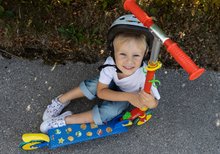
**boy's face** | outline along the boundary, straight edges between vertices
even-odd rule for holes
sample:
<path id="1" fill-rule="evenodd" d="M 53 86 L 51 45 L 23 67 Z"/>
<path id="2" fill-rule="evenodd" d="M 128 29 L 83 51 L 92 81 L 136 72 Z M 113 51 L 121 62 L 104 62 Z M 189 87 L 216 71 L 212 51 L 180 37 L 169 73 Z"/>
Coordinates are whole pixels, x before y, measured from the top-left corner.
<path id="1" fill-rule="evenodd" d="M 114 45 L 115 59 L 116 65 L 122 72 L 125 76 L 129 76 L 131 75 L 141 66 L 143 58 L 145 54 L 146 48 L 146 41 L 145 43 L 141 42 L 139 42 L 136 40 L 131 38 L 122 43 L 115 43 Z"/>

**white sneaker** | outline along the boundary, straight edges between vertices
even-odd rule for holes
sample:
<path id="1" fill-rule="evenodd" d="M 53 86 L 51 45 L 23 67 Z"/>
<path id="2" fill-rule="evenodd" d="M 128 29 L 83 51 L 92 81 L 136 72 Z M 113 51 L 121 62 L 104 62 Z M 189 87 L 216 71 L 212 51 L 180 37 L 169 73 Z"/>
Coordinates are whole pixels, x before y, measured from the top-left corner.
<path id="1" fill-rule="evenodd" d="M 65 119 L 66 116 L 72 115 L 72 112 L 71 111 L 67 111 L 62 114 L 54 118 L 44 121 L 40 126 L 40 131 L 44 133 L 47 133 L 49 129 L 55 128 L 59 127 L 66 126 Z"/>
<path id="2" fill-rule="evenodd" d="M 47 108 L 44 112 L 43 117 L 43 121 L 53 118 L 58 116 L 64 108 L 65 107 L 70 103 L 68 102 L 64 104 L 62 103 L 58 100 L 59 96 L 57 98 L 53 99 L 51 104 L 47 106 Z"/>

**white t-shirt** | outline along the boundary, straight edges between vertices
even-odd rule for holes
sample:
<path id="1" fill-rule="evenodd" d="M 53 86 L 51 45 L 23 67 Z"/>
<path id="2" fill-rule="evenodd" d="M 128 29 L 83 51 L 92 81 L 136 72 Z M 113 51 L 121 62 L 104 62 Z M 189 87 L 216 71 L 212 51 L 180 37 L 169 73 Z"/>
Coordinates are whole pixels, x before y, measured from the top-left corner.
<path id="1" fill-rule="evenodd" d="M 127 92 L 137 92 L 143 89 L 144 89 L 145 79 L 146 79 L 146 75 L 143 70 L 144 66 L 145 68 L 146 66 L 145 62 L 144 65 L 138 69 L 131 75 L 127 77 L 120 79 L 118 79 L 118 76 L 116 70 L 118 70 L 114 67 L 110 66 L 108 66 L 102 69 L 100 73 L 99 82 L 103 83 L 104 84 L 109 85 L 112 80 L 114 81 L 114 82 L 122 91 Z M 154 96 L 158 101 L 160 99 L 160 95 L 157 89 L 157 88 L 152 85 L 151 89 Z M 108 64 L 113 65 L 115 65 L 115 63 L 112 57 L 108 57 L 105 62 L 104 65 Z"/>

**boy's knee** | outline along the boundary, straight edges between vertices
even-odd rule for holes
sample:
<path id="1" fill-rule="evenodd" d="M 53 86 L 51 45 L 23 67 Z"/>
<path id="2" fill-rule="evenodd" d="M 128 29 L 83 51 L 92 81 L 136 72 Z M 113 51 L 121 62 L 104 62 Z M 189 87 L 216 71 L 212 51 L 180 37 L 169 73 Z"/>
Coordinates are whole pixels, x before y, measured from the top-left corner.
<path id="1" fill-rule="evenodd" d="M 104 124 L 104 122 L 110 121 L 111 120 L 116 117 L 116 116 L 120 114 L 120 113 L 115 110 L 113 110 L 108 107 L 99 107 L 96 105 L 93 109 L 93 119 L 95 123 L 99 125 Z"/>
<path id="2" fill-rule="evenodd" d="M 95 98 L 96 96 L 97 90 L 98 76 L 97 78 L 89 80 L 84 80 L 86 81 L 81 82 L 79 86 L 81 91 L 82 91 L 83 95 L 87 97 L 87 98 L 91 100 Z"/>
<path id="3" fill-rule="evenodd" d="M 125 103 L 121 102 L 117 102 L 113 103 L 105 103 L 105 105 L 104 105 L 99 108 L 100 115 L 103 122 L 106 121 L 112 120 L 114 118 L 120 114 L 127 108 L 129 104 L 126 101 Z"/>
<path id="4" fill-rule="evenodd" d="M 101 118 L 103 122 L 112 120 L 112 119 L 120 114 L 121 113 L 111 110 L 104 110 L 106 111 L 102 111 L 100 114 Z"/>

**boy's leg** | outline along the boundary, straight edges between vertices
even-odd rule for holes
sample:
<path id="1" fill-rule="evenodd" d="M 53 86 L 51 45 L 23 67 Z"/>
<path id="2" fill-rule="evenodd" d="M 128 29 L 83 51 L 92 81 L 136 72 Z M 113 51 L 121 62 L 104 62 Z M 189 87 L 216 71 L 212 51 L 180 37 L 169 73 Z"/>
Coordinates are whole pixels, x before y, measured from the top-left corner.
<path id="1" fill-rule="evenodd" d="M 77 87 L 73 89 L 62 95 L 58 98 L 59 102 L 65 104 L 65 103 L 77 98 L 83 97 L 84 95 L 82 91 L 81 92 L 80 87 Z"/>
<path id="2" fill-rule="evenodd" d="M 80 86 L 75 88 L 64 94 L 57 97 L 58 98 L 53 99 L 51 104 L 49 105 L 48 106 L 43 115 L 43 119 L 44 121 L 58 116 L 60 114 L 64 107 L 68 105 L 70 101 L 71 100 L 85 96 L 90 100 L 96 97 L 97 87 L 98 81 L 98 77 L 95 78 L 91 80 L 86 80 L 80 83 Z"/>
<path id="3" fill-rule="evenodd" d="M 91 80 L 86 80 L 80 83 L 79 87 L 77 87 L 64 94 L 57 97 L 58 98 L 53 99 L 51 104 L 47 106 L 47 108 L 44 113 L 43 116 L 43 121 L 56 117 L 60 114 L 63 109 L 63 108 L 67 106 L 71 100 L 85 96 L 90 100 L 96 97 L 97 86 L 98 82 L 98 77 L 95 78 Z"/>
<path id="4" fill-rule="evenodd" d="M 101 105 L 101 106 L 96 105 L 93 109 L 92 112 L 94 122 L 98 125 L 102 125 L 103 123 L 111 120 L 120 114 L 128 108 L 130 104 L 128 103 L 130 102 L 118 102 L 104 101 Z"/>
<path id="5" fill-rule="evenodd" d="M 101 125 L 108 121 L 112 120 L 115 117 L 124 111 L 129 105 L 129 103 L 127 102 L 114 102 L 104 101 L 100 107 L 99 107 L 96 105 L 92 110 L 85 112 L 77 114 L 71 114 L 70 110 L 65 112 L 59 116 L 55 117 L 45 121 L 41 124 L 40 129 L 43 133 L 47 133 L 48 130 L 52 128 L 55 128 L 67 125 L 68 124 L 74 124 L 89 123 L 93 122 L 98 125 Z"/>
<path id="6" fill-rule="evenodd" d="M 45 121 L 41 124 L 40 128 L 41 132 L 46 133 L 47 133 L 49 129 L 65 126 L 68 124 L 75 124 L 88 123 L 92 123 L 93 121 L 93 117 L 91 109 L 90 111 L 85 112 L 77 114 L 73 114 L 69 111 L 67 111 L 62 114 L 58 116 Z"/>
<path id="7" fill-rule="evenodd" d="M 61 95 L 54 99 L 53 99 L 51 104 L 47 106 L 47 108 L 44 112 L 43 117 L 43 121 L 47 120 L 51 118 L 53 118 L 59 115 L 63 109 L 64 108 L 69 104 L 70 100 L 77 98 L 83 97 L 84 96 L 82 92 L 79 87 L 77 87 L 73 89 L 66 93 Z"/>
<path id="8" fill-rule="evenodd" d="M 94 122 L 93 117 L 92 110 L 84 112 L 76 114 L 75 114 L 65 117 L 65 120 L 66 124 L 77 124 L 86 123 L 90 123 Z"/>
<path id="9" fill-rule="evenodd" d="M 97 91 L 98 77 L 95 78 L 90 80 L 86 80 L 80 83 L 79 90 L 79 94 L 81 93 L 82 95 L 87 97 L 87 98 L 91 100 L 95 98 L 97 93 Z M 72 124 L 89 123 L 94 122 L 93 117 L 92 110 L 84 112 L 76 114 L 75 114 L 65 117 L 65 123 L 68 124 Z M 69 95 L 64 96 L 66 97 Z"/>
<path id="10" fill-rule="evenodd" d="M 96 105 L 92 110 L 76 114 L 66 116 L 65 119 L 65 123 L 68 124 L 77 124 L 86 123 L 90 123 L 94 122 L 99 125 L 103 124 L 103 122 L 106 122 L 111 120 L 115 117 L 120 114 L 126 109 L 129 107 L 129 103 L 127 102 L 116 102 L 104 101 L 101 106 Z"/>
<path id="11" fill-rule="evenodd" d="M 105 101 L 100 107 L 96 106 L 92 110 L 85 112 L 77 114 L 71 114 L 71 112 L 69 111 L 67 111 L 62 114 L 61 115 L 51 119 L 45 121 L 41 124 L 40 129 L 43 133 L 47 133 L 48 130 L 52 128 L 56 128 L 59 127 L 64 126 L 67 124 L 73 124 L 90 123 L 94 122 L 95 124 L 100 125 L 105 124 L 103 123 L 111 120 L 118 115 L 124 111 L 129 105 L 129 103 L 127 102 L 109 102 Z"/>

